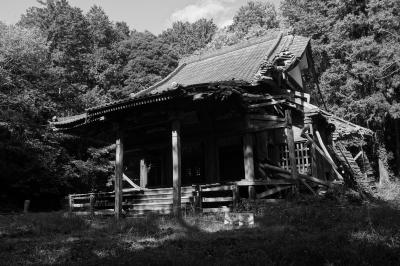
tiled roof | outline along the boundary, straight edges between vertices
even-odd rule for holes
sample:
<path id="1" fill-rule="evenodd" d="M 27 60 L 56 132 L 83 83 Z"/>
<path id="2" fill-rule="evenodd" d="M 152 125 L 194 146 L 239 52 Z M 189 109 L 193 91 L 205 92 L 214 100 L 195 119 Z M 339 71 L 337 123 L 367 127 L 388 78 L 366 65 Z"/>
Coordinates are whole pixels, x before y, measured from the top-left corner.
<path id="1" fill-rule="evenodd" d="M 198 84 L 206 84 L 230 81 L 252 83 L 263 62 L 267 60 L 271 60 L 278 54 L 283 51 L 288 51 L 298 58 L 302 56 L 307 47 L 309 42 L 309 38 L 288 35 L 284 36 L 281 34 L 271 34 L 264 37 L 251 40 L 229 47 L 224 48 L 210 53 L 183 59 L 178 67 L 171 74 L 161 81 L 148 88 L 141 91 L 129 98 L 103 105 L 87 109 L 85 113 L 77 116 L 60 119 L 56 122 L 52 122 L 53 127 L 60 129 L 74 127 L 78 127 L 84 124 L 88 124 L 98 120 L 106 113 L 117 111 L 160 101 L 164 101 L 179 95 L 179 92 L 175 89 Z"/>
<path id="2" fill-rule="evenodd" d="M 342 137 L 351 136 L 349 135 L 357 134 L 367 136 L 371 136 L 375 133 L 371 130 L 360 126 L 345 120 L 333 115 L 332 115 L 328 117 L 326 117 L 328 121 L 328 122 L 334 124 L 336 128 L 336 134 L 337 132 L 339 138 Z"/>
<path id="3" fill-rule="evenodd" d="M 271 59 L 280 52 L 285 50 L 290 52 L 300 59 L 309 42 L 309 38 L 298 36 L 284 36 L 280 35 L 269 36 L 253 40 L 231 47 L 224 48 L 208 54 L 197 56 L 193 56 L 182 60 L 177 69 L 162 81 L 145 90 L 133 95 L 132 97 L 142 96 L 146 94 L 158 93 L 173 89 L 175 84 L 186 86 L 197 84 L 220 82 L 234 80 L 252 83 L 262 63 L 266 60 Z"/>

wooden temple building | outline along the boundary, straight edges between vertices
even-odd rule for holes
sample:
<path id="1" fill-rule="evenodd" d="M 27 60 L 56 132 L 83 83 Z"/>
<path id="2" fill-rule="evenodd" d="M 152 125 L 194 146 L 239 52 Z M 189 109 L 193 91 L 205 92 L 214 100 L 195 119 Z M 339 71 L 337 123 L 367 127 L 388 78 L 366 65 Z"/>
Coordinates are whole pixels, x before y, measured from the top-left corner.
<path id="1" fill-rule="evenodd" d="M 232 208 L 240 198 L 261 199 L 283 197 L 288 193 L 296 193 L 300 190 L 313 193 L 321 186 L 330 186 L 334 180 L 340 180 L 342 176 L 337 165 L 337 161 L 329 150 L 336 128 L 331 120 L 341 123 L 338 119 L 310 103 L 310 93 L 304 84 L 304 78 L 314 72 L 309 38 L 280 34 L 275 34 L 210 53 L 183 59 L 175 71 L 161 81 L 125 99 L 89 109 L 84 114 L 59 119 L 51 124 L 55 130 L 86 137 L 100 139 L 116 146 L 115 167 L 115 188 L 113 192 L 90 194 L 70 195 L 70 207 L 73 211 L 88 210 L 95 213 L 108 210 L 119 216 L 123 213 L 135 215 L 150 212 L 180 214 L 181 208 L 191 208 L 202 211 L 217 211 Z M 358 126 L 342 121 L 346 125 Z"/>

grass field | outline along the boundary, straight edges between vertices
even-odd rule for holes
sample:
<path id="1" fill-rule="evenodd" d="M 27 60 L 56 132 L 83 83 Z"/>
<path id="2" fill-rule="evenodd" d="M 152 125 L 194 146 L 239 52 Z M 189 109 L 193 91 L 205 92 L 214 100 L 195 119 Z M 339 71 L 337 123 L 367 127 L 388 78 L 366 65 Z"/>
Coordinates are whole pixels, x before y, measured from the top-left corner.
<path id="1" fill-rule="evenodd" d="M 172 218 L 151 216 L 138 219 L 125 219 L 117 224 L 112 218 L 104 219 L 85 219 L 77 217 L 68 217 L 60 213 L 41 213 L 0 216 L 0 265 L 24 265 L 28 264 L 45 265 L 228 265 L 400 265 L 400 211 L 394 206 L 385 202 L 361 204 L 349 203 L 344 204 L 334 200 L 308 200 L 257 207 L 256 225 L 252 228 L 235 228 L 223 225 L 221 215 L 211 216 L 187 216 L 177 224 Z"/>

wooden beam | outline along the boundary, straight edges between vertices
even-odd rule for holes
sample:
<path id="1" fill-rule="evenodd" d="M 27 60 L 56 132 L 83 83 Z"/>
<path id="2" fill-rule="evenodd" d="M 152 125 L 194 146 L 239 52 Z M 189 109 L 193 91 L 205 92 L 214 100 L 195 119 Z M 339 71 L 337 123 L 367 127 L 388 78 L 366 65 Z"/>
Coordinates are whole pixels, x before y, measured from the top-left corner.
<path id="1" fill-rule="evenodd" d="M 331 187 L 332 185 L 330 182 L 324 181 L 314 177 L 299 173 L 298 176 L 299 177 L 324 186 Z M 271 165 L 266 163 L 262 164 L 259 164 L 263 167 L 267 169 L 281 173 L 285 173 L 286 174 L 291 175 L 291 172 L 280 167 Z"/>
<path id="2" fill-rule="evenodd" d="M 259 194 L 257 194 L 257 198 L 260 199 L 274 194 L 287 189 L 289 189 L 293 186 L 280 186 L 273 188 L 266 190 L 266 191 Z"/>
<path id="3" fill-rule="evenodd" d="M 343 179 L 342 175 L 338 172 L 338 168 L 335 163 L 328 158 L 325 154 L 323 150 L 321 150 L 312 138 L 306 133 L 302 135 L 305 136 L 309 142 L 311 142 L 313 146 L 319 152 L 322 157 L 326 159 L 326 160 L 332 167 L 332 168 L 336 174 L 338 176 L 339 180 L 343 180 Z"/>
<path id="4" fill-rule="evenodd" d="M 139 190 L 141 189 L 140 186 L 136 185 L 131 179 L 124 174 L 123 175 L 123 180 L 124 180 L 130 184 L 133 188 Z"/>
<path id="5" fill-rule="evenodd" d="M 259 185 L 264 185 L 262 186 L 269 185 L 293 185 L 294 183 L 290 178 L 283 180 L 276 179 L 266 180 L 256 180 L 252 181 L 244 180 L 236 181 L 236 185 L 239 186 L 247 186 L 254 185 L 252 186 Z M 283 169 L 283 170 L 287 171 L 284 169 Z"/>
<path id="6" fill-rule="evenodd" d="M 140 161 L 140 187 L 145 188 L 147 187 L 148 181 L 148 168 L 146 162 L 144 158 L 143 157 Z"/>
<path id="7" fill-rule="evenodd" d="M 245 179 L 249 181 L 254 181 L 255 177 L 254 166 L 253 142 L 253 135 L 249 133 L 248 133 L 243 136 L 243 149 L 244 163 Z M 251 199 L 255 199 L 256 194 L 255 193 L 255 187 L 251 184 L 248 188 L 249 198 Z"/>
<path id="8" fill-rule="evenodd" d="M 255 104 L 249 105 L 249 108 L 257 108 L 269 106 L 278 104 L 283 103 L 287 101 L 286 99 L 278 100 L 273 100 L 273 98 L 270 102 Z"/>
<path id="9" fill-rule="evenodd" d="M 354 158 L 355 162 L 362 154 L 363 156 L 363 150 L 361 150 Z"/>
<path id="10" fill-rule="evenodd" d="M 181 154 L 180 131 L 180 121 L 175 119 L 172 123 L 172 166 L 173 188 L 173 212 L 175 217 L 179 218 L 181 215 Z"/>
<path id="11" fill-rule="evenodd" d="M 118 221 L 120 219 L 122 211 L 122 191 L 123 169 L 123 156 L 124 150 L 123 143 L 123 130 L 120 125 L 116 125 L 116 145 L 115 168 L 115 202 L 114 211 L 115 217 Z"/>
<path id="12" fill-rule="evenodd" d="M 326 147 L 324 144 L 324 143 L 318 130 L 315 130 L 315 133 L 317 137 L 319 143 L 323 150 L 325 154 L 330 160 L 333 164 L 335 164 Z"/>
<path id="13" fill-rule="evenodd" d="M 286 129 L 287 141 L 289 153 L 289 159 L 291 170 L 291 177 L 294 181 L 298 178 L 298 174 L 296 162 L 295 151 L 295 144 L 294 139 L 293 126 L 291 110 L 286 109 L 288 110 L 285 110 L 285 117 L 287 126 Z"/>
<path id="14" fill-rule="evenodd" d="M 250 114 L 248 115 L 250 119 L 255 120 L 268 121 L 272 121 L 285 122 L 285 118 L 274 115 L 262 114 Z"/>
<path id="15" fill-rule="evenodd" d="M 311 175 L 317 177 L 319 176 L 318 171 L 318 165 L 317 154 L 315 146 L 310 142 L 307 143 L 309 143 L 308 145 L 310 149 L 311 167 Z M 304 119 L 304 126 L 301 131 L 301 136 L 304 137 L 303 135 L 307 133 L 308 131 L 312 134 L 314 135 L 313 130 L 313 121 L 311 117 L 307 116 Z"/>

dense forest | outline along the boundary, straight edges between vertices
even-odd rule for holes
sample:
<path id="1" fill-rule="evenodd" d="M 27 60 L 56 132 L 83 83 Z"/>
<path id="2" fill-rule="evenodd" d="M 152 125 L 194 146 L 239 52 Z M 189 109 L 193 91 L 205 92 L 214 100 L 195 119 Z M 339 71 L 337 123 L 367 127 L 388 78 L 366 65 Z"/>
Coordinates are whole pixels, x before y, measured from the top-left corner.
<path id="1" fill-rule="evenodd" d="M 220 29 L 212 20 L 201 19 L 193 23 L 177 21 L 157 36 L 148 31 L 140 32 L 129 28 L 125 22 L 112 22 L 101 7 L 93 6 L 87 13 L 69 4 L 67 0 L 40 1 L 41 6 L 28 8 L 16 25 L 0 24 L 0 210 L 6 211 L 21 207 L 24 199 L 31 199 L 33 209 L 50 209 L 59 208 L 60 199 L 68 193 L 104 190 L 113 172 L 111 148 L 89 140 L 54 132 L 49 127 L 49 121 L 55 116 L 66 116 L 80 113 L 86 108 L 123 98 L 160 80 L 177 67 L 179 59 L 194 53 L 201 53 L 237 43 L 243 40 L 267 34 L 270 30 L 280 30 L 312 38 L 312 44 L 317 74 L 322 92 L 322 99 L 311 86 L 313 102 L 346 119 L 376 131 L 384 159 L 389 164 L 394 175 L 398 175 L 400 166 L 399 131 L 398 120 L 400 113 L 400 0 L 325 0 L 283 0 L 279 8 L 267 2 L 250 1 L 236 12 L 231 25 Z"/>

